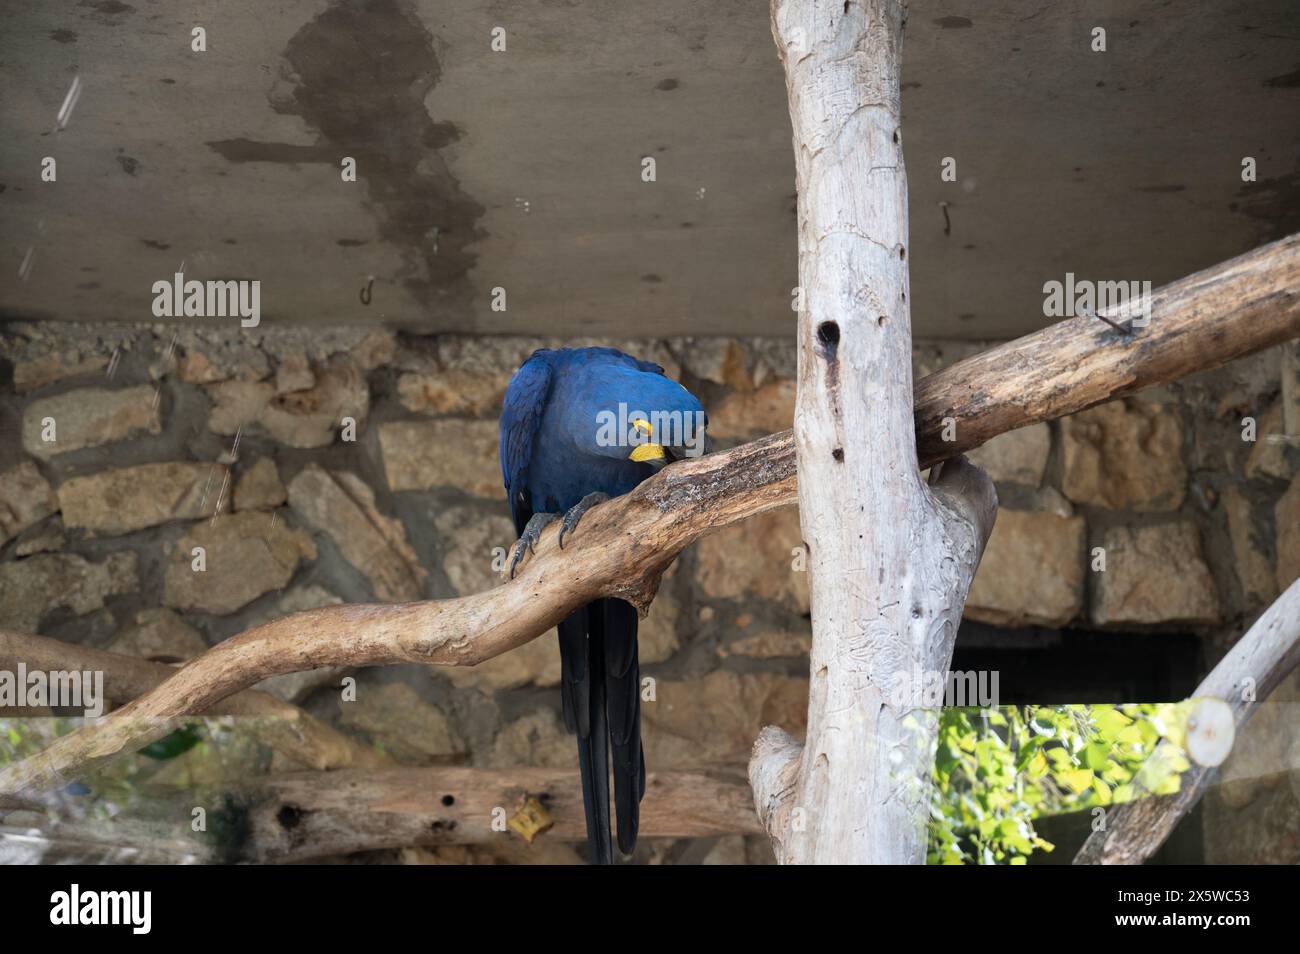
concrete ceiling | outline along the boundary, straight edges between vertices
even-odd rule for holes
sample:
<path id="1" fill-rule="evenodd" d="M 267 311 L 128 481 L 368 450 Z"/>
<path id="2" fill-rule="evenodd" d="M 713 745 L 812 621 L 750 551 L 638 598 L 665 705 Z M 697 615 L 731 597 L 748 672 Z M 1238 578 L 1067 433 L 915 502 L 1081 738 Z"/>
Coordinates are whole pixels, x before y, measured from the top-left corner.
<path id="1" fill-rule="evenodd" d="M 791 334 L 790 288 L 796 283 L 793 167 L 782 73 L 771 41 L 765 0 L 486 3 L 473 0 L 228 0 L 182 4 L 144 0 L 8 0 L 0 43 L 0 240 L 0 316 L 78 320 L 151 320 L 152 285 L 185 264 L 186 278 L 259 278 L 264 322 L 377 322 L 418 329 L 567 335 Z M 1056 4 L 1007 0 L 965 5 L 913 0 L 904 45 L 904 144 L 910 184 L 913 315 L 917 335 L 986 338 L 1017 335 L 1042 326 L 1042 283 L 1071 271 L 1081 278 L 1169 280 L 1300 228 L 1300 4 L 1273 0 Z M 82 90 L 65 129 L 55 121 L 75 76 Z M 341 157 L 357 158 L 358 182 L 341 181 Z M 940 182 L 942 157 L 956 158 L 958 182 Z M 1090 51 L 1092 27 L 1107 29 L 1107 53 Z M 56 157 L 57 182 L 40 181 L 42 157 Z M 208 51 L 191 52 L 191 28 L 205 27 Z M 641 157 L 657 159 L 656 182 L 641 182 Z M 1258 182 L 1242 183 L 1241 160 L 1256 158 Z M 506 29 L 507 52 L 489 48 L 493 27 Z M 491 310 L 491 289 L 507 289 L 507 311 Z M 358 294 L 373 281 L 369 306 Z"/>

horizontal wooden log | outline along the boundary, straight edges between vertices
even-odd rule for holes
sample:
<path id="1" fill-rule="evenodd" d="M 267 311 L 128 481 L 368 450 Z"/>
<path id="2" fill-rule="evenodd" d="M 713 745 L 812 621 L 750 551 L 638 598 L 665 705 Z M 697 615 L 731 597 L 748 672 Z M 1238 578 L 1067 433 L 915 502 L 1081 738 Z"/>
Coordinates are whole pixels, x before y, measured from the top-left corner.
<path id="1" fill-rule="evenodd" d="M 204 711 L 221 699 L 273 675 L 328 666 L 356 666 L 411 662 L 462 666 L 475 664 L 515 648 L 550 629 L 573 609 L 603 595 L 624 598 L 646 610 L 666 567 L 684 547 L 703 535 L 765 511 L 795 503 L 795 453 L 790 430 L 721 453 L 673 464 L 628 494 L 591 509 L 560 555 L 552 524 L 515 580 L 487 592 L 454 600 L 330 606 L 296 613 L 234 636 L 182 668 L 164 684 L 103 720 L 62 738 L 38 754 L 0 771 L 0 793 L 17 793 L 54 786 L 87 764 L 158 737 L 170 716 Z M 918 452 L 922 468 L 961 453 L 1005 431 L 1067 414 L 1300 337 L 1300 236 L 1295 234 L 1156 291 L 1149 327 L 1125 336 L 1095 318 L 1073 318 L 954 365 L 921 381 L 916 391 Z M 947 417 L 955 423 L 955 441 L 943 441 Z"/>
<path id="2" fill-rule="evenodd" d="M 1245 723 L 1273 689 L 1300 661 L 1300 580 L 1295 581 L 1257 621 L 1201 683 L 1193 695 L 1199 698 L 1218 699 L 1230 707 L 1237 730 Z M 1074 864 L 1141 864 L 1163 844 L 1181 819 L 1193 808 L 1215 776 L 1215 768 L 1195 764 L 1180 777 L 1180 789 L 1176 794 L 1141 798 L 1118 806 L 1107 813 L 1105 830 L 1093 832 L 1076 855 Z"/>
<path id="3" fill-rule="evenodd" d="M 547 826 L 533 841 L 585 842 L 586 836 L 580 781 L 577 770 L 527 768 L 502 770 L 461 767 L 431 767 L 291 773 L 249 780 L 197 803 L 195 793 L 153 794 L 148 819 L 132 817 L 48 819 L 43 812 L 0 810 L 0 862 L 25 863 L 48 861 L 130 863 L 263 863 L 292 862 L 385 849 L 513 842 L 514 854 L 527 858 L 526 841 L 507 824 L 527 797 L 535 798 Z M 706 838 L 760 832 L 748 784 L 740 773 L 655 772 L 648 775 L 640 828 L 641 838 Z M 194 806 L 206 808 L 206 832 L 192 833 L 189 822 Z"/>
<path id="4" fill-rule="evenodd" d="M 485 843 L 522 837 L 500 823 L 518 810 L 526 794 L 538 798 L 554 826 L 536 838 L 576 842 L 585 841 L 586 832 L 579 776 L 574 770 L 528 768 L 504 770 L 438 767 L 320 773 L 297 773 L 271 778 L 240 797 L 247 813 L 239 820 L 247 840 L 222 848 L 230 860 L 292 861 L 385 848 Z M 729 777 L 680 772 L 650 772 L 641 808 L 640 833 L 643 838 L 695 838 L 760 832 L 749 787 L 741 775 Z"/>

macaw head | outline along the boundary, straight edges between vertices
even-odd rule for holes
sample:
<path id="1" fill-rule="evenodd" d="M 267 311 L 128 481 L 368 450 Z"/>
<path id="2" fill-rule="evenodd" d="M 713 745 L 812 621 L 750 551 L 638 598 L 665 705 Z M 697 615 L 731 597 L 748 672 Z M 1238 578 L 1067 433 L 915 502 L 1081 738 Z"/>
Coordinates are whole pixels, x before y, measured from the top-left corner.
<path id="1" fill-rule="evenodd" d="M 708 419 L 699 400 L 679 383 L 659 374 L 619 364 L 611 364 L 589 369 L 584 377 L 584 409 L 571 420 L 581 433 L 579 440 L 584 449 L 601 456 L 647 464 L 657 469 L 674 460 L 699 456 L 711 448 L 706 432 Z"/>

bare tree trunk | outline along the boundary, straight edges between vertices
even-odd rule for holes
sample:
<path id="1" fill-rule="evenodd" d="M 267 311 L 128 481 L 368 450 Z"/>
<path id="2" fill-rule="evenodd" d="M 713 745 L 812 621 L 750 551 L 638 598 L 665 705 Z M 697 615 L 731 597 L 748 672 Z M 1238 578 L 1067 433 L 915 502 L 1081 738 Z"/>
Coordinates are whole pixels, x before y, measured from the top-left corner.
<path id="1" fill-rule="evenodd" d="M 989 478 L 962 459 L 947 463 L 931 489 L 918 469 L 913 418 L 907 251 L 907 202 L 899 120 L 899 68 L 904 6 L 893 0 L 774 0 L 773 31 L 785 70 L 793 129 L 799 204 L 799 263 L 803 301 L 798 330 L 799 379 L 795 427 L 801 524 L 809 553 L 813 630 L 808 729 L 804 747 L 770 726 L 758 740 L 751 769 L 757 805 L 783 863 L 921 863 L 939 707 L 923 697 L 926 673 L 946 673 L 964 601 L 996 513 L 996 498 Z"/>

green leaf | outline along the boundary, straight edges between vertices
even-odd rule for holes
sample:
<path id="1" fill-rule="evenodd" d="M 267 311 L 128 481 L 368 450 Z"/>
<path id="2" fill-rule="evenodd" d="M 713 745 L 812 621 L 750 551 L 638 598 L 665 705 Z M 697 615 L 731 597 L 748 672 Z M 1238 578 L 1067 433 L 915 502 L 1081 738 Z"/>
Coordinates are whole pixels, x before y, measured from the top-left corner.
<path id="1" fill-rule="evenodd" d="M 1094 774 L 1090 769 L 1082 768 L 1060 773 L 1060 781 L 1066 786 L 1077 794 L 1091 787 Z"/>
<path id="2" fill-rule="evenodd" d="M 1084 764 L 1095 772 L 1104 771 L 1110 763 L 1110 746 L 1101 742 L 1094 742 L 1087 745 L 1084 751 Z"/>
<path id="3" fill-rule="evenodd" d="M 142 748 L 140 752 L 147 757 L 157 760 L 166 760 L 175 758 L 194 747 L 202 738 L 202 728 L 197 724 L 191 723 Z"/>

